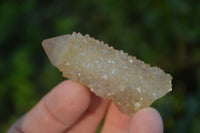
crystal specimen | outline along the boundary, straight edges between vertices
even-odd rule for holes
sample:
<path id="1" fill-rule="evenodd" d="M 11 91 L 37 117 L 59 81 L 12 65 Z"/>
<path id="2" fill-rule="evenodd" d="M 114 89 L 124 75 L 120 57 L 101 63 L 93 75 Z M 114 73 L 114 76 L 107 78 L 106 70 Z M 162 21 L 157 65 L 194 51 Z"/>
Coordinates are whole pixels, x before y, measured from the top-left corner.
<path id="1" fill-rule="evenodd" d="M 121 50 L 116 50 L 104 43 L 94 39 L 88 35 L 83 36 L 82 34 L 74 32 L 72 35 L 69 34 L 48 39 L 44 40 L 42 44 L 47 54 L 51 61 L 59 70 L 63 72 L 63 76 L 68 78 L 72 80 L 78 81 L 83 84 L 89 87 L 91 91 L 95 93 L 95 94 L 104 98 L 111 99 L 118 107 L 121 111 L 130 114 L 132 114 L 139 109 L 149 106 L 157 99 L 173 89 L 171 83 L 172 78 L 169 74 L 165 74 L 164 71 L 157 67 L 151 67 L 143 62 L 125 53 Z"/>

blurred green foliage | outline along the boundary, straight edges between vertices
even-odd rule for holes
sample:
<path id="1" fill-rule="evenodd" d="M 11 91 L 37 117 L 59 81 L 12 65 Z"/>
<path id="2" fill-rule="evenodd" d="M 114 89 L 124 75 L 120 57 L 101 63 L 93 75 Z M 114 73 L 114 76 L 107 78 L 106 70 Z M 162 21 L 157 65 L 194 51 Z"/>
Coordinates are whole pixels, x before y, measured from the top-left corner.
<path id="1" fill-rule="evenodd" d="M 173 91 L 153 104 L 153 106 L 160 112 L 164 122 L 165 128 L 165 132 L 172 133 L 200 133 L 200 50 L 200 1 L 196 0 L 166 0 L 162 1 L 158 0 L 153 1 L 113 0 L 77 0 L 71 1 L 51 0 L 47 1 L 25 0 L 20 1 L 8 0 L 4 0 L 0 2 L 0 96 L 0 132 L 4 132 L 23 114 L 36 104 L 38 100 L 54 86 L 63 80 L 60 72 L 51 65 L 41 46 L 42 40 L 48 38 L 75 31 L 85 34 L 87 33 L 96 38 L 112 45 L 117 49 L 121 49 L 152 65 L 157 65 L 173 75 Z"/>

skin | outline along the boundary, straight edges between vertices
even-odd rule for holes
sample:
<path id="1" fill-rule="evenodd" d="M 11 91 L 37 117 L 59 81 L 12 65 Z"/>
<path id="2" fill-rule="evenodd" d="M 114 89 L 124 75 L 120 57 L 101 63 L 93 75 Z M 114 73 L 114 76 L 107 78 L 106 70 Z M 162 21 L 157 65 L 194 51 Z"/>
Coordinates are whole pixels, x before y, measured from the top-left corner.
<path id="1" fill-rule="evenodd" d="M 101 132 L 104 133 L 163 133 L 163 125 L 162 120 L 159 114 L 155 109 L 149 107 L 138 111 L 131 117 L 128 115 L 120 112 L 117 108 L 114 103 L 96 96 L 90 92 L 88 88 L 74 81 L 66 80 L 59 84 L 40 100 L 40 102 L 36 105 L 28 112 L 23 116 L 9 129 L 8 133 L 61 133 L 65 132 L 70 133 L 95 133 L 99 126 L 106 113 L 105 122 L 103 128 Z"/>

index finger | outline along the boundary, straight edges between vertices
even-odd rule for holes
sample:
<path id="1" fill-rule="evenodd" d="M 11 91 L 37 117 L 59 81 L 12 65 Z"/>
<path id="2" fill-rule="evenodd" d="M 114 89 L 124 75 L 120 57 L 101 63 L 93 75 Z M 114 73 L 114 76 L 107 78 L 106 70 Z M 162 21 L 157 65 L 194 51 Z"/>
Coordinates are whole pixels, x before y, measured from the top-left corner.
<path id="1" fill-rule="evenodd" d="M 84 86 L 74 81 L 72 81 L 68 80 L 63 82 L 57 86 L 43 98 L 41 100 L 35 107 L 26 114 L 23 118 L 13 125 L 9 131 L 8 130 L 9 133 L 16 132 L 30 132 L 45 133 L 43 132 L 54 133 L 63 132 L 79 119 L 84 112 L 85 112 L 88 107 L 90 103 L 90 93 L 87 87 Z"/>

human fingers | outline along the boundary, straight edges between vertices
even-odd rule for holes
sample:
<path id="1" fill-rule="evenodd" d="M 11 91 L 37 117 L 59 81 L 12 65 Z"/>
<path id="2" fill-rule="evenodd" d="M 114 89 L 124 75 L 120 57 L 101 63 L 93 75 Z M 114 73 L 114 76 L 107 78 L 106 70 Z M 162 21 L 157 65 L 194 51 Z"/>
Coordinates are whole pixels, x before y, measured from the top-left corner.
<path id="1" fill-rule="evenodd" d="M 162 119 L 160 115 L 157 110 L 154 109 L 150 107 L 146 108 L 145 108 L 135 113 L 132 119 L 129 130 L 129 133 L 163 133 L 163 124 Z"/>
<path id="2" fill-rule="evenodd" d="M 42 133 L 46 132 L 51 133 L 59 133 L 64 131 L 75 123 L 87 109 L 90 103 L 90 92 L 87 87 L 84 86 L 74 81 L 73 81 L 68 80 L 61 83 L 57 86 L 43 98 L 41 100 L 35 107 L 31 110 L 20 120 L 14 124 L 8 132 L 10 133 L 15 132 L 38 133 Z"/>
<path id="3" fill-rule="evenodd" d="M 131 117 L 128 115 L 120 112 L 114 103 L 113 102 L 109 108 L 109 110 L 105 120 L 104 127 L 103 125 L 102 133 L 124 133 L 128 131 L 129 129 L 130 124 L 131 120 Z"/>
<path id="4" fill-rule="evenodd" d="M 108 100 L 102 99 L 102 98 L 97 96 L 93 93 L 91 93 L 91 102 L 87 110 L 86 111 L 79 120 L 75 123 L 74 124 L 71 128 L 66 131 L 68 133 L 95 133 L 99 126 L 102 120 L 103 119 L 109 105 L 110 101 Z"/>

